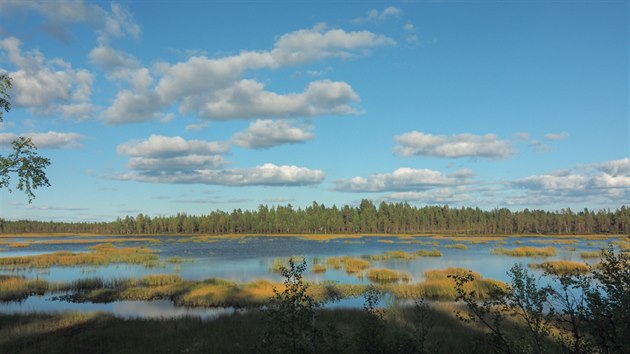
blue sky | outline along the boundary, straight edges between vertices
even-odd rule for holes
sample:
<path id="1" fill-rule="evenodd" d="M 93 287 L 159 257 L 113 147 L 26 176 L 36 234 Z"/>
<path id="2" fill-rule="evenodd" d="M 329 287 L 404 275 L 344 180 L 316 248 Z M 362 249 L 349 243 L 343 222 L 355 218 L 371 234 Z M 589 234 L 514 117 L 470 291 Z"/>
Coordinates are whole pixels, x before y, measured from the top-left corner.
<path id="1" fill-rule="evenodd" d="M 557 209 L 616 208 L 630 201 L 630 175 L 628 109 L 628 5 L 627 1 L 555 2 L 526 1 L 356 2 L 144 2 L 22 1 L 0 0 L 0 70 L 13 77 L 12 108 L 0 129 L 0 145 L 6 155 L 11 140 L 20 135 L 31 136 L 43 155 L 53 160 L 48 172 L 52 187 L 38 190 L 32 205 L 21 192 L 1 190 L 1 214 L 3 218 L 84 221 L 110 220 L 128 214 L 170 215 L 180 212 L 198 214 L 217 209 L 254 209 L 260 204 L 354 204 L 363 199 L 430 205 Z"/>

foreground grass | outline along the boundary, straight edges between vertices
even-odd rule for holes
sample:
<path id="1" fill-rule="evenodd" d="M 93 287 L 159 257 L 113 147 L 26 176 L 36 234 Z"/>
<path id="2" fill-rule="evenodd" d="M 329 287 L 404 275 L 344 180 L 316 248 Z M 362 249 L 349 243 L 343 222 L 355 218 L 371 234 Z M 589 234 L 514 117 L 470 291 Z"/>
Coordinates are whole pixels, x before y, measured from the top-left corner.
<path id="1" fill-rule="evenodd" d="M 265 329 L 265 315 L 256 310 L 245 312 L 208 321 L 192 318 L 152 320 L 138 319 L 120 319 L 104 313 L 69 313 L 50 315 L 0 315 L 0 352 L 16 354 L 27 353 L 95 353 L 250 353 L 260 352 L 260 341 Z M 477 339 L 480 331 L 460 323 L 452 313 L 453 307 L 431 306 L 424 312 L 431 325 L 427 327 L 427 345 L 439 353 L 455 353 L 484 352 Z M 370 318 L 366 312 L 358 309 L 327 309 L 317 311 L 317 324 L 323 329 L 333 328 L 337 338 L 335 353 L 363 353 L 365 344 L 358 340 Z M 385 352 L 401 352 L 401 335 L 407 334 L 416 318 L 412 307 L 388 308 L 379 336 L 390 345 Z"/>

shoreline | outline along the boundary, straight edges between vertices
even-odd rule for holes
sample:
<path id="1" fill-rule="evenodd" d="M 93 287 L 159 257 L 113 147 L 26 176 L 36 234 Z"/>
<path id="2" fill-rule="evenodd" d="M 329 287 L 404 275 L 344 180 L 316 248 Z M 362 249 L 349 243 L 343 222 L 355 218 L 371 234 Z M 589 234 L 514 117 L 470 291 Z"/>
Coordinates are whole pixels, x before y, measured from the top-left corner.
<path id="1" fill-rule="evenodd" d="M 392 233 L 337 233 L 333 234 L 289 233 L 258 233 L 236 234 L 232 233 L 226 234 L 169 233 L 117 234 L 85 233 L 51 232 L 35 232 L 31 233 L 0 233 L 0 238 L 31 237 L 99 237 L 103 238 L 112 237 L 197 237 L 223 239 L 254 237 L 289 237 L 302 238 L 316 240 L 351 238 L 378 237 L 396 237 L 400 239 L 421 238 L 468 238 L 472 239 L 479 238 L 518 238 L 523 237 L 546 238 L 572 238 L 595 239 L 605 239 L 625 237 L 629 237 L 628 235 L 620 234 L 463 234 L 444 232 L 446 233 L 418 233 L 408 234 L 400 233 L 396 234 Z"/>

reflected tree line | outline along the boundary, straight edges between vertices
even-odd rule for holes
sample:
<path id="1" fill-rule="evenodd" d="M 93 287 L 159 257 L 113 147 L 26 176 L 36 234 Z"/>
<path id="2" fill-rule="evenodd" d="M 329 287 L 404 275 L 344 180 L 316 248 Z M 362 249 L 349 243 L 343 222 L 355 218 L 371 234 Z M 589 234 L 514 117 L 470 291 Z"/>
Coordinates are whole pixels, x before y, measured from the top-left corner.
<path id="1" fill-rule="evenodd" d="M 630 234 L 630 208 L 623 206 L 619 209 L 594 211 L 586 209 L 576 212 L 568 208 L 557 211 L 533 210 L 512 211 L 506 208 L 487 210 L 469 207 L 453 208 L 446 206 L 413 206 L 407 203 L 381 203 L 377 206 L 369 200 L 362 200 L 358 206 L 329 207 L 315 202 L 305 208 L 295 208 L 291 205 L 275 206 L 260 205 L 257 210 L 235 209 L 231 212 L 217 210 L 204 215 L 189 215 L 181 212 L 173 216 L 160 216 L 152 217 L 142 214 L 120 218 L 110 222 L 49 222 L 25 220 L 10 221 L 0 219 L 0 232 L 79 232 L 109 234 L 211 233 L 215 234 L 232 233 L 313 234 L 352 233 L 418 233 L 445 232 L 463 234 Z"/>

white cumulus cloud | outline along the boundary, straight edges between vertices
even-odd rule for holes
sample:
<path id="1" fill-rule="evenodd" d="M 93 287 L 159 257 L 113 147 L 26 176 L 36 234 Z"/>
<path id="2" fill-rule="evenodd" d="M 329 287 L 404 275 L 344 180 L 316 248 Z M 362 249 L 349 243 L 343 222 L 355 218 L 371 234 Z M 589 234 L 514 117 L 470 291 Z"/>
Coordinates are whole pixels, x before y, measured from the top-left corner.
<path id="1" fill-rule="evenodd" d="M 200 184 L 234 186 L 301 186 L 316 185 L 322 182 L 325 176 L 324 171 L 302 167 L 284 165 L 278 166 L 274 164 L 268 163 L 263 165 L 252 168 L 248 168 L 217 170 L 209 170 L 203 169 L 192 171 L 178 171 L 174 172 L 168 171 L 162 171 L 150 173 L 126 173 L 116 176 L 117 179 L 138 181 L 154 183 L 181 184 Z"/>
<path id="2" fill-rule="evenodd" d="M 391 18 L 400 16 L 402 14 L 402 10 L 393 6 L 389 6 L 381 11 L 375 10 L 377 9 L 372 9 L 367 12 L 365 16 L 356 18 L 350 22 L 356 23 L 360 23 L 372 21 L 383 21 Z"/>
<path id="3" fill-rule="evenodd" d="M 46 115 L 61 114 L 80 119 L 88 118 L 89 114 L 93 111 L 93 106 L 89 104 L 94 76 L 89 71 L 82 69 L 75 69 L 68 63 L 58 58 L 50 60 L 46 60 L 43 54 L 37 50 L 24 52 L 20 49 L 21 43 L 15 36 L 0 40 L 0 49 L 6 52 L 10 61 L 17 67 L 17 71 L 7 72 L 13 80 L 12 97 L 13 103 L 17 106 L 31 109 L 37 113 Z"/>
<path id="4" fill-rule="evenodd" d="M 117 150 L 118 154 L 136 157 L 145 157 L 152 158 L 169 157 L 193 155 L 214 155 L 224 153 L 229 150 L 229 145 L 223 142 L 211 142 L 199 140 L 192 140 L 188 141 L 178 136 L 170 137 L 158 135 L 151 135 L 147 140 L 141 141 L 134 141 L 125 143 L 118 145 Z"/>
<path id="5" fill-rule="evenodd" d="M 462 185 L 470 182 L 470 178 L 474 175 L 470 169 L 464 169 L 448 175 L 438 171 L 426 169 L 400 168 L 390 173 L 380 173 L 372 174 L 367 177 L 362 177 L 358 176 L 353 178 L 334 181 L 336 190 L 348 192 L 383 192 L 402 191 L 425 190 L 435 187 L 442 186 L 451 186 Z"/>
<path id="6" fill-rule="evenodd" d="M 412 156 L 416 155 L 440 157 L 453 158 L 465 157 L 498 159 L 510 157 L 517 152 L 509 141 L 500 140 L 495 134 L 476 135 L 472 134 L 461 134 L 448 136 L 442 135 L 434 135 L 417 131 L 412 131 L 399 135 L 394 138 L 396 144 L 394 148 L 394 152 L 399 155 L 406 156 Z"/>
<path id="7" fill-rule="evenodd" d="M 325 25 L 318 25 L 313 28 L 295 31 L 281 36 L 270 51 L 244 51 L 236 55 L 213 59 L 202 56 L 195 56 L 176 64 L 161 63 L 149 71 L 138 72 L 136 76 L 119 75 L 123 77 L 129 77 L 133 87 L 123 89 L 118 92 L 111 106 L 104 111 L 102 117 L 107 123 L 117 124 L 158 119 L 161 111 L 177 103 L 181 112 L 213 120 L 267 118 L 308 117 L 331 114 L 344 115 L 359 113 L 355 105 L 360 98 L 348 83 L 325 80 L 311 82 L 302 92 L 277 93 L 267 90 L 261 82 L 243 77 L 247 71 L 258 69 L 274 69 L 285 66 L 296 65 L 332 57 L 348 58 L 373 47 L 394 44 L 393 39 L 366 31 L 347 32 L 341 29 L 327 29 Z M 101 46 L 94 49 L 91 55 L 92 61 L 114 72 L 125 72 L 139 70 L 133 57 L 107 47 Z"/>
<path id="8" fill-rule="evenodd" d="M 80 147 L 80 141 L 84 138 L 82 135 L 75 133 L 66 133 L 50 131 L 48 132 L 38 132 L 26 133 L 19 135 L 21 136 L 29 137 L 37 148 L 46 149 L 50 149 L 73 148 Z M 0 146 L 10 146 L 12 141 L 17 140 L 18 135 L 13 133 L 0 133 Z"/>
<path id="9" fill-rule="evenodd" d="M 289 144 L 300 143 L 314 138 L 311 126 L 293 126 L 289 121 L 255 120 L 245 131 L 235 133 L 230 141 L 241 147 L 254 149 L 267 148 L 284 144 Z"/>

